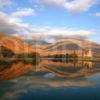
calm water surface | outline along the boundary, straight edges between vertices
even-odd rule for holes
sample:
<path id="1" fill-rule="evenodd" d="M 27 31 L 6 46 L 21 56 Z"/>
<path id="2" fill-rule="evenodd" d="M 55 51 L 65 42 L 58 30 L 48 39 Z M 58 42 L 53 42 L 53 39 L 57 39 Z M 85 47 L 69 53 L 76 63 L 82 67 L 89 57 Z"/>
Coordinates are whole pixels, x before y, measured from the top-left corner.
<path id="1" fill-rule="evenodd" d="M 38 64 L 36 65 L 32 63 L 17 62 L 7 63 L 0 63 L 0 100 L 100 100 L 100 63 L 90 62 L 85 62 L 81 61 L 77 62 L 73 61 L 69 62 L 68 61 L 64 62 L 56 61 L 51 61 L 43 60 Z"/>

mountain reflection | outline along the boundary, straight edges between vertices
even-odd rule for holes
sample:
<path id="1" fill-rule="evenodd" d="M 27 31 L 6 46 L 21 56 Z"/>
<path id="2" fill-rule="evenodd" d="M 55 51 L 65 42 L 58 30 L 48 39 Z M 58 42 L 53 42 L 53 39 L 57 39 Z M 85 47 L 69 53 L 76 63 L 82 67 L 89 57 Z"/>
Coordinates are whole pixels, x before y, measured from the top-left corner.
<path id="1" fill-rule="evenodd" d="M 0 80 L 7 80 L 16 78 L 21 76 L 29 72 L 35 73 L 38 72 L 43 73 L 44 71 L 44 75 L 47 77 L 56 77 L 54 76 L 58 77 L 69 78 L 82 77 L 93 74 L 94 73 L 96 73 L 100 71 L 100 69 L 97 64 L 93 63 L 94 62 L 80 61 L 62 61 L 64 62 L 60 61 L 45 60 L 41 60 L 43 61 L 37 63 L 37 64 L 30 62 L 26 62 L 22 61 L 24 62 L 20 61 L 10 62 L 7 63 L 6 61 L 6 64 L 2 62 L 0 62 Z M 50 73 L 52 74 L 47 74 Z M 46 72 L 46 76 L 45 74 Z"/>
<path id="2" fill-rule="evenodd" d="M 33 63 L 26 62 L 22 61 L 24 62 L 20 61 L 16 61 L 12 62 L 5 62 L 7 63 L 3 62 L 0 62 L 0 80 L 4 80 L 13 79 L 18 77 L 32 70 L 34 70 L 35 66 L 35 64 Z"/>
<path id="3" fill-rule="evenodd" d="M 65 62 L 57 61 L 43 61 L 42 64 L 43 67 L 44 65 L 44 68 L 60 77 L 65 77 L 69 78 L 67 77 L 71 78 L 80 77 L 94 73 L 95 73 L 100 70 L 99 67 L 95 67 L 97 66 L 95 63 L 91 62 L 80 61 L 76 62 L 67 62 L 63 61 Z"/>
<path id="4" fill-rule="evenodd" d="M 59 61 L 45 60 L 41 60 L 41 62 L 36 63 L 20 61 L 8 62 L 0 62 L 0 100 L 21 100 L 17 98 L 24 97 L 26 95 L 26 97 L 32 93 L 32 97 L 36 97 L 37 94 L 38 95 L 44 95 L 41 93 L 47 93 L 47 91 L 62 89 L 62 90 L 66 88 L 64 87 L 68 88 L 66 90 L 70 88 L 73 89 L 83 87 L 85 88 L 86 87 L 90 89 L 95 87 L 98 83 L 99 85 L 99 80 L 96 80 L 95 77 L 99 77 L 100 76 L 91 77 L 89 77 L 98 72 L 100 72 L 100 69 L 99 64 L 95 63 L 96 62 L 70 61 Z M 50 96 L 52 93 L 53 92 L 50 92 Z M 70 93 L 71 93 L 74 91 L 72 90 Z M 19 95 L 21 94 L 25 94 L 25 95 Z M 70 91 L 66 92 L 69 93 L 69 92 Z M 38 97 L 40 96 L 37 96 Z"/>

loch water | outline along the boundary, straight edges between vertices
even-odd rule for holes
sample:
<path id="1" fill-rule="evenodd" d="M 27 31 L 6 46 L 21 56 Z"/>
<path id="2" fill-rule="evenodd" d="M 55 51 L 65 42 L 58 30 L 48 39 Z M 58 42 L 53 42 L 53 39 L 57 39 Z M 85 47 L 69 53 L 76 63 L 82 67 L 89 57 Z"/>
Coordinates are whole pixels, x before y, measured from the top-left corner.
<path id="1" fill-rule="evenodd" d="M 100 64 L 99 62 L 83 61 L 68 61 L 50 60 L 43 60 L 36 64 L 35 64 L 31 62 L 26 62 L 20 61 L 1 63 L 0 61 L 0 100 L 100 100 Z"/>

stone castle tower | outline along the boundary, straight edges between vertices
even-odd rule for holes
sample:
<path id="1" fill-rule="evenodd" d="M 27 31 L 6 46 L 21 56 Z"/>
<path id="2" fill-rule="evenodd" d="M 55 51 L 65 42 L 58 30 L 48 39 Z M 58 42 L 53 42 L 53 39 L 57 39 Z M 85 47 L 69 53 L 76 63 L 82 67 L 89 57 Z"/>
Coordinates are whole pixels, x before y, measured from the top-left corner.
<path id="1" fill-rule="evenodd" d="M 87 59 L 92 59 L 93 55 L 92 53 L 92 49 L 91 48 L 84 53 L 84 58 Z"/>

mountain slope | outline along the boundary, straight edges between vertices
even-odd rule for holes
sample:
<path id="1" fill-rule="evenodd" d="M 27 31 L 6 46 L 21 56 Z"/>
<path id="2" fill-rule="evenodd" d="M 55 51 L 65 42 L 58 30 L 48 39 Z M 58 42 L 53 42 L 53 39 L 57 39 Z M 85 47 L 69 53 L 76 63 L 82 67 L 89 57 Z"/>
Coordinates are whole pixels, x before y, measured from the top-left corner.
<path id="1" fill-rule="evenodd" d="M 57 41 L 56 42 L 49 45 L 44 48 L 44 50 L 46 50 L 47 51 L 52 53 L 50 54 L 55 53 L 64 53 L 67 49 L 68 51 L 69 52 L 75 50 L 87 50 L 91 49 L 94 55 L 96 56 L 100 56 L 99 52 L 100 54 L 100 44 L 98 44 L 94 42 L 86 40 L 74 39 L 70 39 L 72 38 L 68 39 L 65 39 Z"/>
<path id="2" fill-rule="evenodd" d="M 0 46 L 2 46 L 10 50 L 16 54 L 29 53 L 35 52 L 35 49 L 28 46 L 27 44 L 23 43 L 23 41 L 19 38 L 14 36 L 4 35 L 0 34 Z"/>

